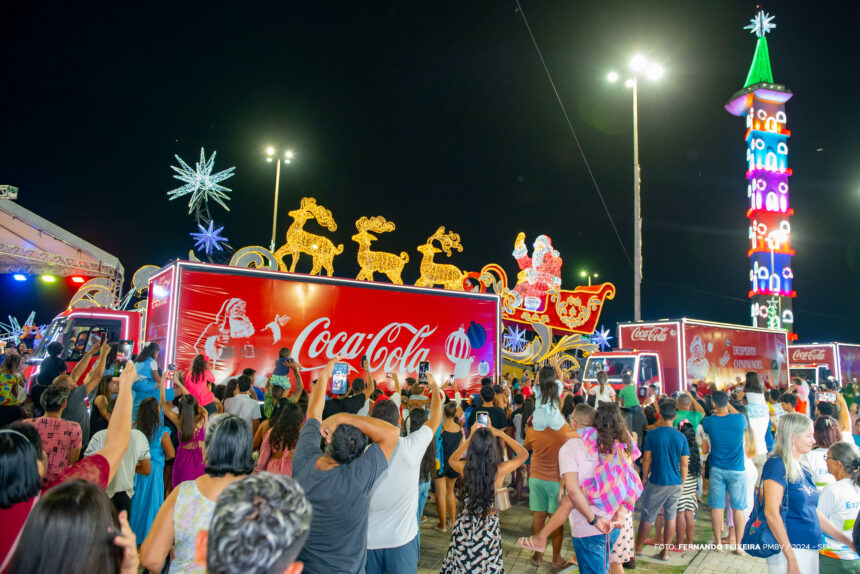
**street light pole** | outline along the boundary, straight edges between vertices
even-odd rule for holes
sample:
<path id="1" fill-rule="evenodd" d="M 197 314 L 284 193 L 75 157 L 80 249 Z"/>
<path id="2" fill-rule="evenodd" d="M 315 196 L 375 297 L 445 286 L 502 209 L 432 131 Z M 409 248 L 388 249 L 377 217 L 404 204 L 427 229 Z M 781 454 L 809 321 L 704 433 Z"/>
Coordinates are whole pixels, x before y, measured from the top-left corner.
<path id="1" fill-rule="evenodd" d="M 642 229 L 640 183 L 640 173 L 638 139 L 638 78 L 634 77 L 632 86 L 633 96 L 633 134 L 634 140 L 633 144 L 634 158 L 634 321 L 641 321 L 641 289 L 643 264 L 642 259 Z"/>
<path id="2" fill-rule="evenodd" d="M 276 229 L 277 213 L 278 208 L 279 186 L 280 172 L 281 160 L 279 157 L 277 161 L 276 174 L 273 215 L 272 232 L 270 247 L 270 251 L 274 252 L 275 248 Z"/>

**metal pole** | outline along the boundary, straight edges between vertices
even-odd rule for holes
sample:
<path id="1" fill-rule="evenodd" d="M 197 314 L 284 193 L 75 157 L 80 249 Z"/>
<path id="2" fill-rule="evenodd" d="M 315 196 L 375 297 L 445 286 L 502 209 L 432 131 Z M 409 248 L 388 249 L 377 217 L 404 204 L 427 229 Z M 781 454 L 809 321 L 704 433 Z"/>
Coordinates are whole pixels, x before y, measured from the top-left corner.
<path id="1" fill-rule="evenodd" d="M 275 248 L 276 226 L 278 203 L 279 187 L 280 169 L 281 161 L 279 158 L 277 161 L 276 176 L 274 200 L 272 235 L 270 246 L 270 251 L 274 252 Z"/>
<path id="2" fill-rule="evenodd" d="M 634 321 L 641 321 L 641 294 L 642 272 L 642 227 L 640 193 L 640 174 L 638 140 L 638 108 L 637 104 L 638 88 L 638 78 L 633 78 L 633 107 L 634 151 Z"/>

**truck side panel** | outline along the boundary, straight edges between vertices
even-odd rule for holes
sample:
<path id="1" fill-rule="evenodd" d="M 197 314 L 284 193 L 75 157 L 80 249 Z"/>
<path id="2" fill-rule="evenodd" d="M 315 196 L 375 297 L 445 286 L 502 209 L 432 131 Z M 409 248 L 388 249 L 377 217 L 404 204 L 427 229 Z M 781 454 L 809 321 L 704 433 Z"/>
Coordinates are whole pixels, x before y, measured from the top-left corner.
<path id="1" fill-rule="evenodd" d="M 839 358 L 839 375 L 842 385 L 860 382 L 860 345 L 838 343 L 837 346 Z"/>

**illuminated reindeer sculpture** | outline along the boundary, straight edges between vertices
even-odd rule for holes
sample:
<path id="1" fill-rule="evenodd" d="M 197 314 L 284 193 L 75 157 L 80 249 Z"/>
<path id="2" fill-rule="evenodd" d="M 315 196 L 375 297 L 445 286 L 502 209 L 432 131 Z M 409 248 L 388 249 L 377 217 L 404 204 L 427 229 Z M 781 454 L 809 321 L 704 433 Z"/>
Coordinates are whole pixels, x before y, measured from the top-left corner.
<path id="1" fill-rule="evenodd" d="M 392 253 L 374 251 L 370 250 L 371 243 L 379 238 L 369 232 L 381 233 L 393 231 L 395 227 L 394 223 L 387 220 L 381 216 L 371 218 L 363 217 L 356 221 L 356 228 L 360 232 L 352 236 L 352 240 L 359 244 L 357 259 L 361 269 L 356 279 L 374 281 L 374 272 L 379 272 L 387 276 L 392 283 L 402 285 L 401 275 L 404 266 L 409 260 L 407 253 L 403 252 L 398 256 Z"/>
<path id="2" fill-rule="evenodd" d="M 289 216 L 293 218 L 293 222 L 287 230 L 286 243 L 277 250 L 274 255 L 278 262 L 281 271 L 288 270 L 282 259 L 287 255 L 291 255 L 292 259 L 289 271 L 293 273 L 301 253 L 309 254 L 314 262 L 310 274 L 315 275 L 319 274 L 321 269 L 325 269 L 330 278 L 333 273 L 333 257 L 343 252 L 343 245 L 334 246 L 331 240 L 325 237 L 309 233 L 303 230 L 303 226 L 307 220 L 314 219 L 322 226 L 333 232 L 338 228 L 330 211 L 317 204 L 315 198 L 302 198 L 300 208 L 289 212 Z"/>
<path id="3" fill-rule="evenodd" d="M 464 290 L 463 281 L 467 274 L 455 266 L 448 264 L 438 264 L 434 262 L 434 254 L 445 252 L 446 256 L 450 257 L 452 248 L 458 251 L 463 251 L 460 241 L 460 236 L 452 232 L 445 233 L 445 229 L 443 225 L 422 245 L 417 248 L 424 256 L 420 265 L 421 275 L 415 285 L 423 287 L 431 287 L 440 283 L 445 289 L 454 290 Z M 434 241 L 438 242 L 441 249 L 432 246 Z"/>

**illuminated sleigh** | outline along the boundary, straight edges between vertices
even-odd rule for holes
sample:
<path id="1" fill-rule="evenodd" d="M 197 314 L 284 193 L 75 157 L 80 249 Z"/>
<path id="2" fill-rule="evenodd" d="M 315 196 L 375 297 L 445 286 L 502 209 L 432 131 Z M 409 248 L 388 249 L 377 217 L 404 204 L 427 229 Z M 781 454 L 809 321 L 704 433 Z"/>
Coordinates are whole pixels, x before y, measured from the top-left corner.
<path id="1" fill-rule="evenodd" d="M 597 350 L 597 346 L 582 337 L 595 331 L 605 301 L 615 297 L 615 286 L 610 283 L 576 287 L 572 290 L 551 289 L 546 293 L 537 309 L 533 311 L 526 309 L 521 294 L 509 289 L 506 271 L 496 264 L 491 264 L 484 267 L 480 273 L 476 272 L 469 273 L 463 282 L 467 290 L 475 289 L 481 292 L 492 291 L 502 296 L 502 317 L 505 322 L 529 325 L 535 334 L 533 339 L 525 343 L 521 349 L 503 348 L 502 354 L 504 358 L 516 363 L 530 365 L 544 361 L 554 355 L 559 355 L 566 371 L 571 372 L 580 368 L 574 352 L 578 350 L 587 355 Z M 562 335 L 558 340 L 554 340 L 554 334 Z"/>

